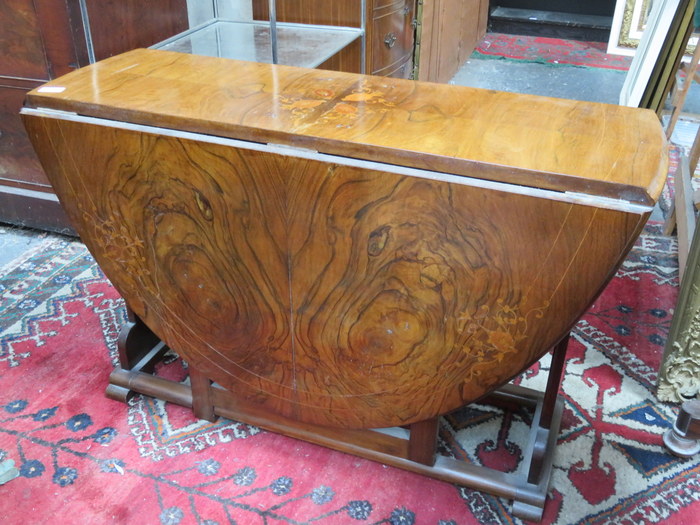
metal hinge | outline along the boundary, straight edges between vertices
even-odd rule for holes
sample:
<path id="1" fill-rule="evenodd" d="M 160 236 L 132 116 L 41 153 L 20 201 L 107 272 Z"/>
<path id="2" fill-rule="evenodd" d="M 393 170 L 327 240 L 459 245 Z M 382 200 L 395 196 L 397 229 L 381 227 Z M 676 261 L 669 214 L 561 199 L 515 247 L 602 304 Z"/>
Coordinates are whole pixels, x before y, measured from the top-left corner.
<path id="1" fill-rule="evenodd" d="M 420 54 L 422 35 L 422 24 L 423 6 L 424 0 L 417 0 L 416 16 L 413 22 L 414 32 L 413 64 L 413 70 L 410 77 L 414 80 L 418 79 L 420 64 Z"/>

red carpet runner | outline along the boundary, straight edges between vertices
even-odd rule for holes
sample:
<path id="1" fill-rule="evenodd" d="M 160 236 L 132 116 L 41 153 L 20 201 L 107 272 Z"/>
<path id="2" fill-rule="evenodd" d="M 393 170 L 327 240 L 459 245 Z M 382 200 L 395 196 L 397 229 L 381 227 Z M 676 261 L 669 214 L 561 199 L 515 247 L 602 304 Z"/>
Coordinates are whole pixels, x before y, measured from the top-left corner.
<path id="1" fill-rule="evenodd" d="M 7 524 L 50 523 L 235 524 L 478 524 L 523 523 L 511 517 L 507 501 L 415 475 L 225 420 L 213 424 L 194 420 L 187 410 L 139 397 L 129 406 L 104 398 L 107 377 L 115 362 L 115 339 L 124 315 L 122 302 L 81 244 L 50 237 L 26 257 L 0 270 L 0 461 L 14 460 L 22 475 L 0 487 L 0 522 Z M 677 292 L 677 267 L 674 240 L 661 236 L 657 225 L 648 228 L 609 287 L 574 331 L 563 388 L 566 406 L 544 523 L 692 523 L 700 514 L 700 457 L 684 461 L 666 453 L 660 437 L 675 419 L 673 408 L 654 401 L 653 387 Z M 441 452 L 510 471 L 519 468 L 530 413 L 503 414 L 487 406 L 471 406 L 446 418 L 440 436 Z M 540 387 L 549 362 L 547 357 L 517 381 Z M 182 363 L 175 358 L 160 373 L 185 379 Z"/>
<path id="2" fill-rule="evenodd" d="M 471 58 L 511 60 L 540 63 L 555 66 L 574 66 L 610 69 L 627 71 L 631 63 L 632 57 L 607 54 L 607 44 L 598 42 L 585 42 L 545 37 L 526 36 L 495 33 L 487 33 L 474 52 Z"/>

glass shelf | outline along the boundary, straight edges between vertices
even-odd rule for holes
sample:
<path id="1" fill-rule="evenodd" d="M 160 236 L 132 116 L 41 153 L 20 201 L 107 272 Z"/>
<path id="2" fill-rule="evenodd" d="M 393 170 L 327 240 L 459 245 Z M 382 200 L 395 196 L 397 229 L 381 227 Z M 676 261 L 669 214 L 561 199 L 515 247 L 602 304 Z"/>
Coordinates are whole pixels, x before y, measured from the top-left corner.
<path id="1" fill-rule="evenodd" d="M 152 46 L 153 48 L 193 54 L 266 63 L 273 63 L 271 25 L 266 21 L 237 21 L 221 19 L 215 19 Z M 285 23 L 277 22 L 276 27 L 277 63 L 287 65 L 312 68 L 317 67 L 351 43 L 363 36 L 362 28 L 354 28 Z"/>

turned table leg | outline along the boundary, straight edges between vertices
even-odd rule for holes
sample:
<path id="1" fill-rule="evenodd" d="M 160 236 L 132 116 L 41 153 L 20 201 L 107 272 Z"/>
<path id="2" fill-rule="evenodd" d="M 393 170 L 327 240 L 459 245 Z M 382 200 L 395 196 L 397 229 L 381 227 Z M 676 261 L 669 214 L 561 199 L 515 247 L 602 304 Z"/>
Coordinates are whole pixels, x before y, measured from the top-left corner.
<path id="1" fill-rule="evenodd" d="M 167 346 L 151 331 L 135 313 L 127 305 L 127 321 L 121 329 L 118 340 L 118 350 L 119 366 L 115 371 L 128 371 L 152 373 L 156 364 L 168 350 Z M 111 399 L 124 402 L 128 401 L 136 392 L 128 388 L 114 384 L 112 375 L 105 394 Z"/>

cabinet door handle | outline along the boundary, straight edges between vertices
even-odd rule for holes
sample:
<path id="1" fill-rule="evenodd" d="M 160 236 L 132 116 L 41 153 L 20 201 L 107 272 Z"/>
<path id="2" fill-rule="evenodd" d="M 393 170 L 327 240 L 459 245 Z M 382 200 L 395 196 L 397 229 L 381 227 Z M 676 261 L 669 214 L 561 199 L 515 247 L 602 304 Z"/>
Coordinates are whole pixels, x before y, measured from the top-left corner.
<path id="1" fill-rule="evenodd" d="M 397 39 L 397 36 L 392 32 L 391 32 L 386 35 L 384 42 L 388 48 L 392 48 L 395 44 Z"/>

